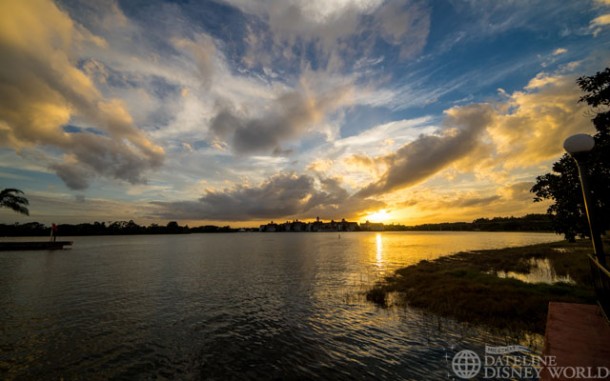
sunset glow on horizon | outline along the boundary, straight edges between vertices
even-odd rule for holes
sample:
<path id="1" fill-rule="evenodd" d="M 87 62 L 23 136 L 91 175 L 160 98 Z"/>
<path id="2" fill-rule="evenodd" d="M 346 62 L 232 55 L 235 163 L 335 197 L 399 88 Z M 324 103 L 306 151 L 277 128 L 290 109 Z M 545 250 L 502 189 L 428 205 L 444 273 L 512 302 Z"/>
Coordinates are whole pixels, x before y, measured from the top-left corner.
<path id="1" fill-rule="evenodd" d="M 192 226 L 210 224 L 253 227 L 271 221 L 329 219 L 408 224 L 467 221 L 477 218 L 545 213 L 548 203 L 532 203 L 531 185 L 563 154 L 562 142 L 568 135 L 594 132 L 587 106 L 578 102 L 581 95 L 575 79 L 610 67 L 610 3 L 601 0 L 569 2 L 527 1 L 506 2 L 474 1 L 282 1 L 128 1 L 35 0 L 0 2 L 0 177 L 1 187 L 22 189 L 30 201 L 30 217 L 0 209 L 0 223 L 50 222 L 65 223 L 130 220 L 143 224 L 177 221 Z"/>
<path id="2" fill-rule="evenodd" d="M 389 221 L 392 215 L 385 210 L 381 210 L 376 212 L 366 215 L 365 219 L 371 222 L 378 223 L 385 223 Z"/>

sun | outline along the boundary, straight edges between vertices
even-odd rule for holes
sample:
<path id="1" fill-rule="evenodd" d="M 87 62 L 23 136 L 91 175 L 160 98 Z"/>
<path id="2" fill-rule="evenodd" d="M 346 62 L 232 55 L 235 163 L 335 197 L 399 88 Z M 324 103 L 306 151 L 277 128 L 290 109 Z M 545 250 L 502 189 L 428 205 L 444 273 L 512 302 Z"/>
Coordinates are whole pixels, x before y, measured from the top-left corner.
<path id="1" fill-rule="evenodd" d="M 386 210 L 385 209 L 383 210 L 379 210 L 373 213 L 368 214 L 365 218 L 369 221 L 372 222 L 384 222 L 388 221 L 390 217 L 390 213 Z"/>

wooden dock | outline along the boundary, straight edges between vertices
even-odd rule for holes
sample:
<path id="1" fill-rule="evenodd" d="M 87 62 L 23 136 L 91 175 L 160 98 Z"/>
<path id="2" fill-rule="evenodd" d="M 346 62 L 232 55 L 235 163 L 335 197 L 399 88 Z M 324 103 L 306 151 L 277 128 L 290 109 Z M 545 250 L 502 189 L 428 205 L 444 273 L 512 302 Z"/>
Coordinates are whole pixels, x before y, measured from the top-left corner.
<path id="1" fill-rule="evenodd" d="M 69 246 L 73 244 L 73 241 L 16 241 L 12 242 L 0 242 L 0 251 L 10 251 L 33 250 L 62 250 L 65 246 Z"/>
<path id="2" fill-rule="evenodd" d="M 584 380 L 599 379 L 610 379 L 610 374 L 605 370 L 610 369 L 610 324 L 605 319 L 599 306 L 583 304 L 550 302 L 545 335 L 543 356 L 553 356 L 556 360 L 556 367 L 570 367 L 569 371 L 553 375 L 549 369 L 543 369 L 541 376 L 541 381 L 559 380 Z M 579 375 L 577 368 L 582 369 Z"/>

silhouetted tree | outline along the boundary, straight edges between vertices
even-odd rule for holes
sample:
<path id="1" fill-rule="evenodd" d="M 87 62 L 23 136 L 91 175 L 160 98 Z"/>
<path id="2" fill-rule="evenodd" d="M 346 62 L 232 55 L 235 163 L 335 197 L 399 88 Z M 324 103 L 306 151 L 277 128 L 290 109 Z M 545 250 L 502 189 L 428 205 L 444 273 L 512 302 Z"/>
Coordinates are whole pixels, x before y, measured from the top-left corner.
<path id="1" fill-rule="evenodd" d="M 588 156 L 588 167 L 592 181 L 591 188 L 598 212 L 599 221 L 595 221 L 602 230 L 607 230 L 610 226 L 610 67 L 592 76 L 586 76 L 578 78 L 577 82 L 579 86 L 585 93 L 578 102 L 586 102 L 596 115 L 591 119 L 598 133 L 594 134 L 595 147 Z M 588 236 L 589 232 L 584 209 L 584 203 L 579 183 L 577 166 L 569 155 L 564 154 L 559 161 L 553 164 L 553 172 L 537 177 L 536 183 L 531 190 L 536 196 L 533 201 L 537 202 L 548 199 L 554 202 L 546 211 L 552 218 L 555 231 L 564 234 L 565 238 L 572 241 L 578 236 Z"/>
<path id="2" fill-rule="evenodd" d="M 0 207 L 4 207 L 9 208 L 17 212 L 22 214 L 29 215 L 29 211 L 27 207 L 30 204 L 26 197 L 22 196 L 24 194 L 21 190 L 12 188 L 6 188 L 0 192 Z"/>
<path id="3" fill-rule="evenodd" d="M 181 231 L 181 228 L 177 222 L 175 221 L 171 221 L 167 223 L 166 228 L 167 233 L 173 234 L 182 232 Z"/>

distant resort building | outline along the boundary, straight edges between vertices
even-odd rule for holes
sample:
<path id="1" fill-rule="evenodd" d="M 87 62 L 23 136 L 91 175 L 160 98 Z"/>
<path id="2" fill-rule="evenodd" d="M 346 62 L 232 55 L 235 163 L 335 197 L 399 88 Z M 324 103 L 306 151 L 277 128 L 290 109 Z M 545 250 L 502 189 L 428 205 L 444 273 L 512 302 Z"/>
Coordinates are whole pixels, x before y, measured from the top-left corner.
<path id="1" fill-rule="evenodd" d="M 367 221 L 363 224 L 359 224 L 356 222 L 351 222 L 344 219 L 338 222 L 333 220 L 329 222 L 323 222 L 318 216 L 314 222 L 305 222 L 297 220 L 291 221 L 293 222 L 288 221 L 284 223 L 276 223 L 272 221 L 269 223 L 264 225 L 260 225 L 259 230 L 261 232 L 339 232 L 362 231 L 383 231 L 384 227 L 383 223 L 371 223 Z"/>
<path id="2" fill-rule="evenodd" d="M 360 225 L 360 230 L 367 231 L 383 231 L 384 229 L 384 224 L 382 223 L 372 223 L 367 220 L 365 223 Z"/>

